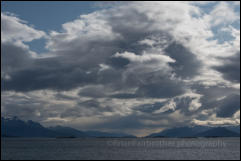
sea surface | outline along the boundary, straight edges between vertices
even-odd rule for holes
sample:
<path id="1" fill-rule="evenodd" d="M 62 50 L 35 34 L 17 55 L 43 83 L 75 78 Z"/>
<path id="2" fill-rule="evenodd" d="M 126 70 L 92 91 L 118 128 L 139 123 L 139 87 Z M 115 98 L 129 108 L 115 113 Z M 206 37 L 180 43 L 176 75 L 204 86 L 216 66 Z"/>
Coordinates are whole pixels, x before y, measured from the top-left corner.
<path id="1" fill-rule="evenodd" d="M 104 138 L 94 139 L 54 139 L 32 138 L 1 138 L 1 160 L 117 160 L 115 159 L 124 160 L 160 160 L 168 159 L 177 160 L 190 160 L 188 159 L 199 160 L 207 159 L 214 160 L 240 160 L 240 138 L 188 138 L 178 139 L 172 138 L 157 138 L 149 139 L 151 138 L 117 139 Z"/>

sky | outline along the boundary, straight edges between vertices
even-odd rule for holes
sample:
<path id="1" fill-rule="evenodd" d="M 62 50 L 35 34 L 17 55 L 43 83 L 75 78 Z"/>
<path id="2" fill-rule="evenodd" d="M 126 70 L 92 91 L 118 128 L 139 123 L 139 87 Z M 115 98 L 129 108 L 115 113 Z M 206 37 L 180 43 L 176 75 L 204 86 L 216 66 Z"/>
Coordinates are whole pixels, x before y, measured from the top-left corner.
<path id="1" fill-rule="evenodd" d="M 31 120 L 39 122 L 45 126 L 68 126 L 82 130 L 99 130 L 109 132 L 123 132 L 143 136 L 169 128 L 184 126 L 194 126 L 198 125 L 213 126 L 240 125 L 240 1 L 224 1 L 214 2 L 210 1 L 166 2 L 66 2 L 7 2 L 1 2 L 1 117 L 17 116 L 25 120 Z"/>

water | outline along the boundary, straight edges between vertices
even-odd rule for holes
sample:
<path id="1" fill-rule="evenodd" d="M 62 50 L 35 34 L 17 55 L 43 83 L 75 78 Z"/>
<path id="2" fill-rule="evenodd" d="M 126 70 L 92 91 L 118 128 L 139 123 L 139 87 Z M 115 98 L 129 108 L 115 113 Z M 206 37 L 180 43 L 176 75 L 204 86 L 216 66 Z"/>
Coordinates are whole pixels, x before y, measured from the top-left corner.
<path id="1" fill-rule="evenodd" d="M 240 160 L 240 138 L 219 138 L 179 139 L 170 139 L 164 138 L 146 139 L 142 138 L 136 139 L 106 139 L 102 138 L 98 139 L 41 139 L 37 138 L 33 139 L 19 138 L 1 138 L 1 160 L 47 160 L 117 160 L 115 159 L 123 160 L 128 159 L 139 160 L 143 159 L 147 160 L 164 159 L 174 159 L 172 160 L 181 159 L 211 159 L 220 160 L 224 159 L 231 160 Z"/>

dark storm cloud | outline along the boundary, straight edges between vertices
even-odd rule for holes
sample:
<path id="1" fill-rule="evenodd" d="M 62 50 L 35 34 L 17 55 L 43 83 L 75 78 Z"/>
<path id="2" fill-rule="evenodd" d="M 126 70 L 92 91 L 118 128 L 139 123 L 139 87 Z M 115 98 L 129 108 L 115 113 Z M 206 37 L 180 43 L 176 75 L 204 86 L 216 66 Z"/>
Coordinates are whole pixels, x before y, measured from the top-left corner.
<path id="1" fill-rule="evenodd" d="M 64 56 L 36 59 L 30 59 L 32 64 L 29 68 L 25 68 L 10 73 L 11 79 L 3 81 L 5 82 L 4 90 L 29 91 L 43 89 L 51 89 L 60 91 L 63 90 L 70 90 L 80 86 L 100 84 L 108 86 L 114 90 L 129 88 L 138 88 L 134 94 L 116 94 L 109 97 L 116 98 L 170 98 L 185 93 L 187 87 L 184 81 L 172 79 L 168 76 L 163 76 L 156 72 L 149 72 L 149 74 L 136 76 L 135 74 L 129 74 L 127 80 L 123 81 L 122 76 L 130 62 L 128 59 L 123 58 L 107 57 L 101 54 L 102 50 L 98 50 L 84 49 L 87 51 L 92 51 L 82 59 L 76 58 L 78 54 L 76 52 L 72 52 L 68 55 Z M 187 76 L 189 77 L 197 74 L 198 68 L 200 64 L 196 59 L 194 55 L 187 50 L 183 45 L 174 43 L 170 45 L 165 51 L 167 55 L 169 55 L 177 61 L 170 65 L 174 67 L 174 72 L 176 72 L 177 76 Z M 106 97 L 105 89 L 94 89 L 94 87 L 88 87 L 79 92 L 79 96 L 85 96 L 95 98 Z M 99 65 L 100 62 L 105 62 L 113 68 L 101 71 Z M 106 51 L 107 55 L 116 54 L 110 52 L 116 49 L 110 49 L 110 51 Z M 119 48 L 119 46 L 113 46 L 113 48 Z M 97 43 L 95 47 L 99 48 Z M 92 49 L 95 46 L 91 45 Z M 137 71 L 141 73 L 143 71 Z"/>
<path id="2" fill-rule="evenodd" d="M 125 86 L 133 87 L 137 87 L 137 90 L 133 93 L 121 93 L 112 95 L 109 97 L 123 99 L 143 98 L 169 98 L 183 94 L 186 90 L 186 84 L 183 82 L 179 80 L 172 80 L 171 78 L 159 76 L 155 78 L 156 77 L 150 77 L 147 79 L 144 77 L 137 77 L 132 75 L 131 77 L 131 74 L 129 78 L 128 76 L 128 82 L 126 82 Z M 145 83 L 141 82 L 143 81 L 147 82 Z"/>
<path id="3" fill-rule="evenodd" d="M 203 86 L 198 86 L 192 87 L 196 89 L 197 93 L 201 94 L 204 96 L 200 98 L 200 101 L 202 105 L 198 111 L 206 110 L 210 110 L 216 111 L 217 117 L 225 118 L 232 117 L 240 108 L 240 92 L 238 89 L 234 89 L 229 87 L 225 87 L 221 85 L 219 86 L 211 86 L 207 88 Z"/>
<path id="4" fill-rule="evenodd" d="M 160 98 L 169 98 L 185 93 L 185 84 L 181 82 L 174 80 L 173 80 L 166 78 L 161 78 L 159 81 L 152 83 L 141 85 L 140 86 L 136 93 L 139 97 L 143 97 Z"/>
<path id="5" fill-rule="evenodd" d="M 99 101 L 95 100 L 92 99 L 92 100 L 85 101 L 77 103 L 79 104 L 77 105 L 81 108 L 82 107 L 88 108 L 88 109 L 92 108 L 99 114 L 102 112 L 113 112 L 114 109 L 112 107 L 103 105 Z"/>
<path id="6" fill-rule="evenodd" d="M 107 64 L 111 65 L 113 67 L 118 69 L 122 69 L 131 62 L 128 60 L 129 59 L 118 57 L 119 58 L 115 57 L 110 58 L 108 61 L 107 59 Z"/>
<path id="7" fill-rule="evenodd" d="M 223 84 L 219 84 L 206 87 L 206 86 L 198 84 L 196 84 L 191 87 L 191 88 L 195 90 L 198 93 L 206 97 L 201 97 L 203 98 L 201 99 L 208 98 L 210 100 L 218 100 L 216 99 L 221 98 L 228 95 L 233 94 L 240 94 L 239 89 L 235 89 L 230 87 L 227 87 Z M 206 102 L 205 100 L 204 102 Z"/>
<path id="8" fill-rule="evenodd" d="M 145 113 L 152 113 L 158 110 L 164 106 L 167 102 L 165 101 L 163 102 L 156 102 L 152 104 L 145 104 L 138 106 L 134 108 L 137 112 L 138 111 Z"/>
<path id="9" fill-rule="evenodd" d="M 224 78 L 232 82 L 236 83 L 240 83 L 240 51 L 238 54 L 237 52 L 234 56 L 226 58 L 222 61 L 224 61 L 224 65 L 216 67 L 213 68 L 220 72 L 221 72 Z"/>
<path id="10" fill-rule="evenodd" d="M 140 97 L 169 97 L 178 95 L 184 93 L 184 83 L 180 87 L 180 82 L 175 81 L 168 78 L 161 78 L 157 79 L 154 83 L 146 84 L 139 84 L 136 82 L 141 82 L 145 77 L 140 77 L 130 76 L 126 82 L 122 82 L 122 74 L 125 70 L 125 66 L 129 64 L 129 60 L 122 58 L 113 58 L 113 57 L 109 60 L 109 56 L 116 54 L 113 51 L 117 49 L 112 49 L 103 52 L 107 54 L 102 54 L 102 50 L 92 50 L 96 47 L 98 49 L 101 47 L 96 44 L 96 46 L 91 45 L 91 50 L 90 48 L 83 50 L 87 52 L 90 51 L 88 55 L 84 55 L 85 57 L 76 58 L 80 55 L 76 51 L 72 52 L 65 56 L 64 55 L 57 57 L 43 58 L 37 59 L 29 58 L 29 61 L 32 63 L 30 67 L 25 67 L 20 70 L 14 71 L 10 73 L 11 79 L 5 81 L 5 90 L 27 91 L 43 89 L 66 90 L 70 90 L 80 86 L 91 84 L 113 84 L 113 86 L 119 86 L 123 88 L 130 87 L 130 86 L 134 87 L 139 86 L 139 88 L 135 96 Z M 99 65 L 101 62 L 105 62 L 113 68 L 107 69 L 109 70 L 99 71 L 100 68 Z M 91 89 L 88 91 L 82 91 L 82 95 L 89 95 L 100 97 L 100 95 L 96 96 L 96 91 L 92 91 Z M 119 48 L 119 46 L 113 46 L 113 48 Z M 9 59 L 4 57 L 3 61 Z M 11 63 L 7 64 L 11 67 Z M 4 50 L 4 53 L 9 51 Z M 109 55 L 108 57 L 105 55 Z M 27 64 L 25 63 L 23 66 Z"/>
<path id="11" fill-rule="evenodd" d="M 5 42 L 7 43 L 1 43 L 1 63 L 2 71 L 7 73 L 12 71 L 21 69 L 29 66 L 32 62 L 33 61 L 29 52 L 29 50 L 23 47 L 15 45 L 11 43 Z"/>
<path id="12" fill-rule="evenodd" d="M 196 98 L 188 97 L 189 96 L 181 98 L 176 98 L 173 100 L 176 104 L 176 110 L 180 109 L 180 112 L 185 115 L 188 116 L 192 115 L 192 114 L 196 113 L 196 110 L 192 111 L 189 110 L 189 109 L 191 106 L 192 99 L 193 100 Z"/>
<path id="13" fill-rule="evenodd" d="M 57 93 L 55 96 L 56 100 L 75 100 L 78 98 L 70 96 L 60 93 Z"/>
<path id="14" fill-rule="evenodd" d="M 114 94 L 109 97 L 113 98 L 124 99 L 128 99 L 137 98 L 138 96 L 139 95 L 128 93 L 121 93 L 117 94 Z"/>
<path id="15" fill-rule="evenodd" d="M 217 116 L 220 117 L 225 118 L 232 117 L 240 108 L 240 95 L 239 95 L 231 94 L 233 95 L 229 95 L 225 98 L 218 102 L 217 107 Z"/>
<path id="16" fill-rule="evenodd" d="M 175 63 L 170 63 L 170 67 L 171 65 L 174 69 L 174 70 L 178 77 L 179 76 L 183 78 L 191 78 L 199 74 L 199 70 L 201 66 L 201 61 L 199 61 L 195 55 L 190 51 L 182 45 L 175 42 L 174 42 L 165 49 L 166 54 L 168 55 L 176 61 Z"/>
<path id="17" fill-rule="evenodd" d="M 69 67 L 67 68 L 58 68 L 52 69 L 38 68 L 28 69 L 17 71 L 10 73 L 11 79 L 3 81 L 5 85 L 4 90 L 26 91 L 29 91 L 43 89 L 65 90 L 69 90 L 74 88 L 88 83 L 92 83 L 96 81 L 96 75 L 95 77 L 93 73 L 88 74 L 84 71 L 80 69 L 76 68 Z"/>
<path id="18" fill-rule="evenodd" d="M 93 86 L 89 87 L 85 87 L 84 89 L 80 90 L 81 91 L 77 94 L 82 97 L 84 97 L 82 96 L 86 97 L 101 98 L 106 97 L 105 88 L 102 86 Z"/>
<path id="19" fill-rule="evenodd" d="M 121 80 L 121 73 L 115 69 L 111 69 L 99 72 L 100 68 L 101 59 L 106 59 L 104 56 L 100 59 L 96 58 L 92 59 L 93 55 L 90 55 L 89 57 L 81 59 L 76 59 L 74 55 L 70 55 L 57 57 L 47 58 L 34 59 L 30 57 L 25 57 L 20 54 L 12 55 L 11 59 L 7 56 L 3 55 L 2 60 L 4 63 L 4 70 L 15 68 L 7 73 L 12 77 L 8 80 L 4 80 L 5 84 L 5 90 L 26 91 L 36 90 L 43 89 L 66 90 L 70 90 L 75 88 L 81 86 L 89 84 L 101 84 L 116 83 Z M 7 50 L 3 50 L 2 54 L 9 53 Z M 19 61 L 15 59 L 24 59 Z M 31 62 L 31 65 L 28 65 L 28 62 Z M 12 63 L 8 61 L 10 59 Z"/>
<path id="20" fill-rule="evenodd" d="M 135 107 L 134 110 L 139 111 L 145 113 L 149 113 L 153 115 L 164 115 L 172 113 L 173 111 L 180 110 L 180 113 L 186 116 L 189 116 L 197 112 L 197 110 L 190 111 L 192 110 L 188 109 L 192 106 L 191 103 L 194 100 L 198 98 L 187 96 L 184 97 L 178 97 L 171 99 L 166 100 L 168 101 L 160 102 L 156 102 L 152 104 L 145 104 Z M 169 105 L 170 103 L 174 103 L 175 105 L 173 110 L 172 108 L 174 107 L 168 107 L 168 103 Z M 160 110 L 163 112 L 158 112 Z"/>
<path id="21" fill-rule="evenodd" d="M 60 115 L 61 118 L 65 118 L 72 117 L 70 118 L 86 117 L 96 115 L 101 115 L 102 112 L 113 112 L 114 110 L 113 108 L 109 106 L 105 106 L 100 103 L 99 101 L 91 99 L 91 100 L 84 101 L 78 102 L 76 106 L 69 108 L 62 112 Z"/>
<path id="22" fill-rule="evenodd" d="M 9 73 L 11 79 L 5 81 L 5 90 L 26 91 L 45 89 L 62 90 L 69 90 L 88 85 L 103 84 L 101 85 L 110 86 L 113 90 L 133 88 L 138 88 L 134 95 L 112 95 L 117 98 L 127 97 L 132 98 L 136 97 L 149 98 L 165 98 L 179 95 L 185 93 L 185 82 L 174 80 L 167 76 L 161 75 L 155 72 L 157 76 L 153 77 L 151 71 L 146 75 L 135 75 L 129 74 L 127 79 L 123 81 L 123 75 L 127 69 L 130 62 L 128 59 L 119 57 L 112 57 L 118 52 L 130 51 L 140 56 L 143 51 L 150 49 L 150 46 L 140 45 L 139 41 L 150 37 L 154 35 L 157 37 L 165 35 L 167 41 L 171 41 L 171 36 L 166 32 L 155 29 L 151 29 L 154 20 L 150 19 L 146 14 L 135 9 L 129 9 L 121 17 L 115 12 L 103 18 L 107 24 L 111 26 L 113 33 L 120 34 L 120 37 L 110 40 L 99 37 L 92 39 L 88 37 L 84 40 L 80 36 L 70 41 L 63 41 L 69 34 L 59 34 L 51 40 L 57 49 L 55 57 L 36 59 L 29 59 L 33 62 L 31 66 Z M 192 53 L 181 44 L 170 44 L 168 48 L 165 50 L 166 54 L 171 56 L 176 62 L 169 65 L 174 68 L 174 72 L 179 76 L 192 76 L 197 73 L 197 68 L 200 64 Z M 99 97 L 103 97 L 106 95 L 102 92 L 98 92 L 92 88 L 87 88 L 79 93 L 80 96 Z M 106 64 L 111 67 L 106 70 L 100 71 L 100 64 Z M 141 73 L 143 69 L 139 69 L 136 73 Z M 111 13 L 114 11 L 105 11 Z M 3 52 L 8 54 L 8 51 Z M 163 47 L 161 44 L 159 47 Z"/>

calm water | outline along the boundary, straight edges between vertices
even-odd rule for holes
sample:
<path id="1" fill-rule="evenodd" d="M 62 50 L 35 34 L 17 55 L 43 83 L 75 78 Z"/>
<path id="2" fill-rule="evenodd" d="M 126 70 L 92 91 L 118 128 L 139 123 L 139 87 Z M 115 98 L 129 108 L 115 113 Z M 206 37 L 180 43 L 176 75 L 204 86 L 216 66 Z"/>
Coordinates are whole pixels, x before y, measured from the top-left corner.
<path id="1" fill-rule="evenodd" d="M 85 159 L 90 160 L 96 159 L 100 160 L 125 159 L 136 159 L 138 160 L 143 159 L 147 160 L 162 159 L 215 159 L 219 160 L 224 159 L 232 160 L 235 159 L 240 160 L 240 138 L 216 138 L 204 139 L 206 138 L 198 139 L 164 139 L 166 138 L 158 139 L 34 139 L 12 138 L 1 138 L 1 160 L 8 160 L 36 159 L 40 160 L 47 159 L 56 160 L 60 159 L 65 160 L 72 160 L 76 159 L 81 160 Z"/>

